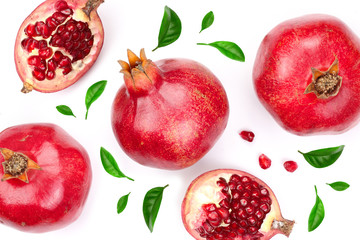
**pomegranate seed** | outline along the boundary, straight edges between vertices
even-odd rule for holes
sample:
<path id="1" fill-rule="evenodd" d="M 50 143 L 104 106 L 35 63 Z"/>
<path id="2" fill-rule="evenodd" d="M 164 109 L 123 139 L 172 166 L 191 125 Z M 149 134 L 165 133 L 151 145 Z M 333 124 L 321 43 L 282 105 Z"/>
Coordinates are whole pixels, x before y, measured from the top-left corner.
<path id="1" fill-rule="evenodd" d="M 34 37 L 38 36 L 35 29 L 35 25 L 33 24 L 29 24 L 24 30 L 26 35 L 30 37 Z"/>
<path id="2" fill-rule="evenodd" d="M 261 154 L 259 157 L 259 164 L 262 169 L 268 169 L 271 165 L 271 159 L 268 158 L 265 154 Z"/>
<path id="3" fill-rule="evenodd" d="M 44 40 L 40 40 L 39 42 L 38 49 L 42 49 L 47 47 L 47 42 Z"/>
<path id="4" fill-rule="evenodd" d="M 51 16 L 60 24 L 61 24 L 66 20 L 68 16 L 60 12 L 56 12 Z"/>
<path id="5" fill-rule="evenodd" d="M 41 61 L 41 58 L 38 56 L 30 56 L 27 61 L 30 66 L 39 66 Z"/>
<path id="6" fill-rule="evenodd" d="M 62 72 L 64 76 L 65 75 L 66 75 L 71 72 L 72 69 L 71 66 L 69 67 L 64 68 Z"/>
<path id="7" fill-rule="evenodd" d="M 220 217 L 217 211 L 211 211 L 213 212 L 209 212 L 208 217 L 208 219 L 212 221 L 217 220 L 220 218 Z"/>
<path id="8" fill-rule="evenodd" d="M 208 212 L 211 212 L 216 210 L 216 205 L 212 203 L 211 204 L 207 204 L 203 205 L 203 209 Z"/>
<path id="9" fill-rule="evenodd" d="M 68 8 L 69 7 L 66 1 L 57 1 L 55 4 L 55 9 L 58 11 L 60 11 Z"/>
<path id="10" fill-rule="evenodd" d="M 69 21 L 66 25 L 66 30 L 71 33 L 75 32 L 77 30 L 76 23 L 72 22 L 74 21 Z"/>
<path id="11" fill-rule="evenodd" d="M 65 56 L 63 56 L 60 61 L 59 63 L 59 67 L 62 68 L 63 68 L 67 67 L 71 65 L 71 61 L 69 57 Z"/>
<path id="12" fill-rule="evenodd" d="M 289 160 L 289 161 L 284 162 L 283 166 L 284 166 L 285 169 L 289 172 L 295 172 L 293 171 L 297 170 L 298 166 L 296 162 L 294 161 Z"/>
<path id="13" fill-rule="evenodd" d="M 87 29 L 87 25 L 84 23 L 80 21 L 76 23 L 77 30 L 78 29 L 80 32 L 83 31 L 86 27 Z"/>
<path id="14" fill-rule="evenodd" d="M 35 68 L 32 73 L 32 74 L 34 77 L 36 79 L 40 81 L 46 80 L 45 79 L 45 73 L 44 71 L 37 68 Z"/>
<path id="15" fill-rule="evenodd" d="M 40 70 L 45 71 L 46 69 L 46 61 L 42 59 L 40 60 L 40 64 L 37 66 Z"/>
<path id="16" fill-rule="evenodd" d="M 267 203 L 263 203 L 259 206 L 261 210 L 265 213 L 271 212 L 270 211 L 270 207 Z"/>
<path id="17" fill-rule="evenodd" d="M 216 210 L 219 215 L 222 219 L 227 219 L 229 218 L 229 214 L 230 214 L 228 209 L 227 209 L 223 207 L 219 208 Z"/>
<path id="18" fill-rule="evenodd" d="M 51 71 L 55 71 L 56 67 L 57 69 L 57 64 L 55 60 L 53 59 L 55 58 L 51 58 L 48 62 L 48 70 Z"/>
<path id="19" fill-rule="evenodd" d="M 252 142 L 255 136 L 253 132 L 249 131 L 247 131 L 243 130 L 245 131 L 241 131 L 239 135 L 240 135 L 241 138 L 249 142 Z"/>
<path id="20" fill-rule="evenodd" d="M 78 41 L 80 38 L 80 32 L 78 31 L 76 31 L 72 33 L 72 40 L 74 41 Z"/>
<path id="21" fill-rule="evenodd" d="M 42 36 L 44 31 L 44 27 L 46 26 L 44 22 L 43 21 L 39 21 L 35 23 L 35 31 L 37 35 L 38 36 Z"/>
<path id="22" fill-rule="evenodd" d="M 51 57 L 53 53 L 53 52 L 52 48 L 48 47 L 40 49 L 39 48 L 39 52 L 38 52 L 40 57 L 43 59 L 47 59 Z"/>
<path id="23" fill-rule="evenodd" d="M 55 72 L 53 71 L 48 70 L 46 73 L 46 79 L 50 80 L 54 79 L 55 75 Z"/>
<path id="24" fill-rule="evenodd" d="M 59 23 L 57 22 L 55 18 L 51 17 L 50 17 L 48 18 L 47 18 L 45 22 L 46 22 L 46 24 L 51 31 L 55 30 Z"/>

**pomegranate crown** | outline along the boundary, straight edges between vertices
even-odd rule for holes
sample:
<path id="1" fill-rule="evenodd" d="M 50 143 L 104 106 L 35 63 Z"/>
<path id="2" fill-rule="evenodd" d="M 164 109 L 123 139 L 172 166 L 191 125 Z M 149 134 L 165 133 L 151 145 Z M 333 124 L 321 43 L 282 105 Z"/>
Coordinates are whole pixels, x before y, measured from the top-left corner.
<path id="1" fill-rule="evenodd" d="M 160 71 L 152 61 L 146 57 L 143 47 L 140 51 L 140 58 L 130 50 L 127 50 L 127 54 L 129 63 L 121 60 L 118 61 L 122 68 L 120 72 L 124 74 L 125 85 L 130 93 L 143 94 L 149 92 L 150 89 L 152 89 L 157 81 Z"/>

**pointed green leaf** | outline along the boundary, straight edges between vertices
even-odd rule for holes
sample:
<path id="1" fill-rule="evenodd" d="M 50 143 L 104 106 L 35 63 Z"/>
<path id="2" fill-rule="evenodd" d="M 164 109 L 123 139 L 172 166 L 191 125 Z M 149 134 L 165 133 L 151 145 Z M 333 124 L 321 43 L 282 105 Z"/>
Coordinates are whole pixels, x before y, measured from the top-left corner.
<path id="1" fill-rule="evenodd" d="M 93 103 L 100 97 L 104 90 L 106 86 L 107 82 L 106 80 L 102 80 L 93 84 L 93 85 L 88 88 L 85 99 L 86 111 L 85 119 L 87 119 L 89 109 L 92 104 Z"/>
<path id="2" fill-rule="evenodd" d="M 151 233 L 152 232 L 153 232 L 154 225 L 156 220 L 161 203 L 164 189 L 169 186 L 167 185 L 163 187 L 157 187 L 152 189 L 147 192 L 144 198 L 143 205 L 143 215 L 146 223 Z"/>
<path id="3" fill-rule="evenodd" d="M 134 181 L 135 180 L 123 174 L 119 168 L 117 163 L 114 158 L 105 148 L 101 147 L 100 150 L 100 155 L 102 164 L 106 172 L 115 177 L 122 178 L 126 178 L 132 181 Z"/>
<path id="4" fill-rule="evenodd" d="M 200 32 L 200 33 L 204 30 L 208 28 L 213 24 L 214 20 L 214 15 L 212 11 L 211 11 L 207 13 L 204 17 L 202 21 L 202 26 Z"/>
<path id="5" fill-rule="evenodd" d="M 177 40 L 180 36 L 182 27 L 180 18 L 178 16 L 172 9 L 167 6 L 165 6 L 164 14 L 163 17 L 158 37 L 158 45 L 155 49 L 151 50 L 154 51 L 159 48 L 162 47 L 169 45 Z"/>
<path id="6" fill-rule="evenodd" d="M 325 211 L 324 206 L 322 201 L 318 195 L 316 185 L 315 187 L 316 197 L 316 201 L 314 206 L 313 207 L 309 216 L 308 223 L 308 231 L 310 232 L 316 229 L 322 222 L 325 216 Z"/>
<path id="7" fill-rule="evenodd" d="M 128 198 L 130 194 L 130 191 L 128 194 L 123 196 L 118 200 L 117 207 L 117 213 L 119 214 L 124 211 L 124 210 L 126 207 L 128 202 Z"/>
<path id="8" fill-rule="evenodd" d="M 327 167 L 331 165 L 339 158 L 343 151 L 344 147 L 344 145 L 340 145 L 342 146 L 328 148 L 320 149 L 312 151 L 305 153 L 298 151 L 298 152 L 302 154 L 307 162 L 311 165 L 316 168 L 323 168 Z"/>
<path id="9" fill-rule="evenodd" d="M 72 116 L 76 118 L 76 117 L 73 113 L 70 107 L 69 107 L 65 105 L 58 105 L 57 107 L 56 105 L 56 109 L 59 110 L 57 111 L 64 115 Z"/>
<path id="10" fill-rule="evenodd" d="M 226 41 L 216 41 L 218 42 L 208 43 L 197 43 L 197 45 L 206 45 L 211 46 L 217 49 L 224 55 L 231 59 L 243 62 L 245 61 L 245 56 L 243 52 L 240 47 L 236 44 L 232 42 Z"/>
<path id="11" fill-rule="evenodd" d="M 328 183 L 327 184 L 335 190 L 338 191 L 343 191 L 350 187 L 350 185 L 348 183 L 340 181 L 336 181 L 338 182 Z"/>

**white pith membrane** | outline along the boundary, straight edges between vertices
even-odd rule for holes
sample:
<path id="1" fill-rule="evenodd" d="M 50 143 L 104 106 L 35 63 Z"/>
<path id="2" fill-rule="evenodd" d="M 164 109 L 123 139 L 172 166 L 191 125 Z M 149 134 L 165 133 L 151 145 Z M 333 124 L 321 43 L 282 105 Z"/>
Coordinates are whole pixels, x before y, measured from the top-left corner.
<path id="1" fill-rule="evenodd" d="M 21 41 L 29 37 L 26 34 L 24 30 L 29 24 L 34 24 L 41 21 L 45 22 L 47 18 L 51 17 L 52 14 L 56 12 L 54 5 L 61 0 L 57 0 L 50 4 L 41 4 L 31 15 L 31 19 L 23 22 L 27 23 L 21 27 L 17 40 L 15 52 L 19 52 L 21 54 L 15 54 L 15 61 L 21 65 L 21 68 L 17 67 L 18 72 L 22 72 L 24 87 L 30 89 L 22 89 L 23 92 L 31 91 L 33 86 L 36 89 L 43 90 L 47 93 L 50 88 L 52 93 L 53 89 L 56 91 L 61 89 L 56 89 L 60 84 L 62 89 L 74 83 L 74 79 L 78 79 L 79 72 L 86 71 L 85 68 L 94 61 L 99 51 L 96 47 L 102 40 L 102 25 L 90 20 L 81 8 L 75 7 L 68 3 L 69 8 L 73 10 L 72 15 L 69 15 L 65 21 L 57 26 L 51 33 L 51 36 L 46 39 L 41 36 L 30 37 L 37 40 L 45 40 L 48 47 L 52 48 L 53 52 L 52 56 L 44 60 L 47 62 L 51 59 L 56 51 L 60 51 L 64 56 L 68 56 L 72 60 L 73 58 L 69 52 L 62 47 L 55 47 L 49 44 L 50 41 L 60 26 L 64 25 L 71 19 L 85 23 L 87 23 L 93 38 L 93 44 L 88 55 L 83 58 L 71 63 L 72 70 L 66 75 L 62 73 L 64 69 L 57 67 L 55 71 L 55 78 L 50 80 L 46 79 L 42 80 L 37 80 L 32 74 L 34 67 L 30 66 L 27 61 L 30 56 L 35 56 L 39 54 L 39 50 L 35 48 L 30 53 L 21 46 Z"/>
<path id="2" fill-rule="evenodd" d="M 228 184 L 231 175 L 235 174 L 241 177 L 242 176 L 235 171 L 231 173 L 225 173 L 219 174 L 219 171 L 214 170 L 204 174 L 206 177 L 202 175 L 193 181 L 187 192 L 186 196 L 183 203 L 183 220 L 188 231 L 197 239 L 206 239 L 206 237 L 200 237 L 199 233 L 196 229 L 201 228 L 203 224 L 208 217 L 206 212 L 203 208 L 204 204 L 215 203 L 217 208 L 220 207 L 219 202 L 225 198 L 225 196 L 221 191 L 222 188 L 216 184 L 220 177 L 224 178 Z M 244 239 L 263 239 L 261 236 L 264 235 L 264 239 L 269 239 L 272 236 L 283 231 L 283 228 L 289 226 L 284 226 L 283 218 L 281 216 L 279 208 L 276 199 L 273 199 L 273 194 L 266 184 L 250 175 L 242 175 L 247 176 L 254 180 L 262 187 L 268 190 L 270 199 L 272 200 L 270 212 L 266 214 L 260 228 L 256 234 L 255 238 L 252 238 L 252 234 L 239 235 L 234 238 L 228 238 L 237 240 Z M 284 220 L 290 224 L 291 229 L 285 229 L 284 234 L 288 236 L 291 231 L 293 221 Z M 225 227 L 230 225 L 223 222 L 219 226 Z"/>

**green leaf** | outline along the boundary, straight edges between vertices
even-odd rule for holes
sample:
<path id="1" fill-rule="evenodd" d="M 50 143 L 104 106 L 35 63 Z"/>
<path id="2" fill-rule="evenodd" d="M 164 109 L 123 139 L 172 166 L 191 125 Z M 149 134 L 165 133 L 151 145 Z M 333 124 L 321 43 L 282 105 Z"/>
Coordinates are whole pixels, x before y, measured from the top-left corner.
<path id="1" fill-rule="evenodd" d="M 161 203 L 164 189 L 169 186 L 167 184 L 166 186 L 153 188 L 147 192 L 144 198 L 143 205 L 143 215 L 146 223 L 151 233 L 152 232 L 153 232 L 154 225 L 156 220 Z"/>
<path id="2" fill-rule="evenodd" d="M 86 114 L 85 119 L 87 119 L 89 109 L 93 102 L 94 102 L 100 97 L 104 90 L 106 86 L 107 82 L 106 80 L 102 80 L 93 84 L 93 85 L 88 88 L 85 99 L 86 110 Z"/>
<path id="3" fill-rule="evenodd" d="M 163 17 L 158 37 L 158 45 L 155 49 L 151 50 L 154 51 L 159 48 L 162 47 L 169 45 L 177 40 L 180 36 L 182 27 L 180 18 L 178 16 L 174 11 L 167 6 L 165 6 L 164 14 Z"/>
<path id="4" fill-rule="evenodd" d="M 340 156 L 341 155 L 345 145 L 341 145 L 341 146 L 329 148 L 320 149 L 308 152 L 309 153 L 304 153 L 300 151 L 297 152 L 301 153 L 309 164 L 316 168 L 324 168 L 329 166 L 333 164 Z"/>
<path id="5" fill-rule="evenodd" d="M 117 163 L 114 158 L 105 148 L 101 147 L 100 150 L 100 155 L 102 164 L 106 172 L 115 177 L 122 178 L 126 178 L 132 181 L 134 181 L 135 180 L 123 174 L 119 168 Z"/>
<path id="6" fill-rule="evenodd" d="M 118 200 L 117 207 L 117 213 L 119 214 L 124 211 L 124 210 L 126 207 L 128 202 L 128 198 L 130 194 L 130 191 L 128 194 L 123 196 Z"/>
<path id="7" fill-rule="evenodd" d="M 57 111 L 64 115 L 72 116 L 76 118 L 76 117 L 73 113 L 70 107 L 69 107 L 65 105 L 58 105 L 57 107 L 56 105 L 56 109 L 59 110 Z"/>
<path id="8" fill-rule="evenodd" d="M 236 44 L 232 42 L 226 41 L 215 41 L 217 42 L 209 43 L 197 43 L 197 45 L 206 45 L 211 46 L 216 48 L 224 55 L 231 59 L 243 62 L 245 61 L 245 56 L 243 52 L 240 47 Z"/>
<path id="9" fill-rule="evenodd" d="M 204 30 L 208 28 L 213 24 L 214 20 L 214 15 L 212 11 L 211 11 L 207 13 L 204 17 L 202 21 L 202 25 L 201 29 L 199 33 L 200 33 Z"/>
<path id="10" fill-rule="evenodd" d="M 314 206 L 313 207 L 309 216 L 308 223 L 308 231 L 310 232 L 316 229 L 322 222 L 325 216 L 325 211 L 324 206 L 322 201 L 318 195 L 316 185 L 315 187 L 316 197 L 316 201 Z"/>
<path id="11" fill-rule="evenodd" d="M 326 184 L 330 186 L 335 190 L 338 191 L 343 191 L 350 187 L 350 185 L 348 183 L 340 181 L 336 181 L 338 182 L 328 183 Z"/>

